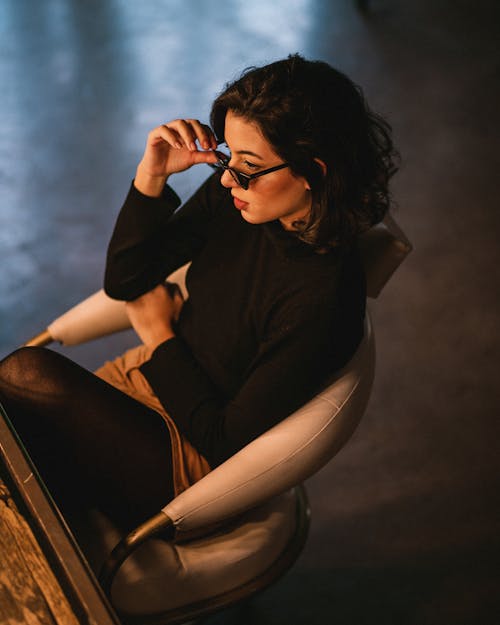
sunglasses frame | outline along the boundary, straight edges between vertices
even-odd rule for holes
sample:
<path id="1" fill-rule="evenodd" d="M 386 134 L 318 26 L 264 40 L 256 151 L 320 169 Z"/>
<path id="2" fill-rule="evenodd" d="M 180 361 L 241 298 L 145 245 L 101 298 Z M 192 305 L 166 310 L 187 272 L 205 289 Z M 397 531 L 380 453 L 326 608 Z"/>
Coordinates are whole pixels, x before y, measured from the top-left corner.
<path id="1" fill-rule="evenodd" d="M 218 163 L 210 165 L 215 169 L 221 169 L 229 172 L 235 182 L 245 190 L 248 190 L 251 180 L 284 168 L 289 167 L 289 163 L 284 163 L 253 174 L 247 174 L 234 169 L 227 164 L 229 162 L 227 155 L 214 149 L 214 153 L 218 159 Z"/>

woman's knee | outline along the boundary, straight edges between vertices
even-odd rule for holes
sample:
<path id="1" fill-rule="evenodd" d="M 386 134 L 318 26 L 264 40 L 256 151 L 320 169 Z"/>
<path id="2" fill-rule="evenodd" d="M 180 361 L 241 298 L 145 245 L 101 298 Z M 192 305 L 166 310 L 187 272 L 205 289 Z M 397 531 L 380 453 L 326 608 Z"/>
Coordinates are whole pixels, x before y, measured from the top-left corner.
<path id="1" fill-rule="evenodd" d="M 7 393 L 10 391 L 34 389 L 40 388 L 42 384 L 47 384 L 47 377 L 53 369 L 52 365 L 54 358 L 57 354 L 48 349 L 37 347 L 22 347 L 13 352 L 0 362 L 0 391 Z"/>

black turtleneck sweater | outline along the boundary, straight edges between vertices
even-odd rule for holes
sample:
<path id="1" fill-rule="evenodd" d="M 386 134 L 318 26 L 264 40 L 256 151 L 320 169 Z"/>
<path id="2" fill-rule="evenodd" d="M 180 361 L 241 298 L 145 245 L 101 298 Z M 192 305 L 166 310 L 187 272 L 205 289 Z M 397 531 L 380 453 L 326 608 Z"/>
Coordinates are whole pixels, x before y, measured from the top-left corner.
<path id="1" fill-rule="evenodd" d="M 132 186 L 120 213 L 109 245 L 105 281 L 105 293 L 116 299 L 131 301 L 159 284 L 173 271 L 192 260 L 187 276 L 188 299 L 183 306 L 176 328 L 176 336 L 159 345 L 141 370 L 166 410 L 186 437 L 205 457 L 213 468 L 302 405 L 316 393 L 334 371 L 342 367 L 354 352 L 362 337 L 365 305 L 365 280 L 357 253 L 334 250 L 320 254 L 282 228 L 279 221 L 256 225 L 247 223 L 234 207 L 230 193 L 221 184 L 216 173 L 177 211 L 180 201 L 168 186 L 162 198 L 151 198 L 143 195 Z"/>

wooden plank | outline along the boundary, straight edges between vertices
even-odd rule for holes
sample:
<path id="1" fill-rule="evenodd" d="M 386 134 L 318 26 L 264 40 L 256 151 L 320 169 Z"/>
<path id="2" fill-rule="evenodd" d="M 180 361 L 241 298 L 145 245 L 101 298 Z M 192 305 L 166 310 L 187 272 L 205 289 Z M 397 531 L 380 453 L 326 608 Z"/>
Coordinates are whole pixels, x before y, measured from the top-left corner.
<path id="1" fill-rule="evenodd" d="M 33 534 L 30 527 L 17 508 L 5 484 L 0 477 L 0 624 L 15 625 L 22 623 L 29 625 L 78 625 L 78 621 Z"/>

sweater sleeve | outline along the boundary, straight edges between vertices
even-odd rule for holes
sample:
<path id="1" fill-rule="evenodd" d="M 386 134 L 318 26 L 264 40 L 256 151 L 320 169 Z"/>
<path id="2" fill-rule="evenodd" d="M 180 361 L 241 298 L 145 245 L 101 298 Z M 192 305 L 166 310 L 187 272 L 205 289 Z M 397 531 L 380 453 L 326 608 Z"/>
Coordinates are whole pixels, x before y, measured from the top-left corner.
<path id="1" fill-rule="evenodd" d="M 305 403 L 325 381 L 325 370 L 331 371 L 342 367 L 354 351 L 362 336 L 362 310 L 352 331 L 340 330 L 339 315 L 335 307 L 329 309 L 312 300 L 305 311 L 292 310 L 288 305 L 274 319 L 268 336 L 250 366 L 242 386 L 233 398 L 224 398 L 217 391 L 180 338 L 171 339 L 158 347 L 150 360 L 142 365 L 141 370 L 164 406 L 183 434 L 205 457 L 213 468 Z"/>
<path id="2" fill-rule="evenodd" d="M 204 244 L 207 228 L 221 195 L 221 187 L 216 176 L 211 176 L 190 199 L 176 212 L 181 201 L 172 189 L 167 185 L 161 198 L 155 198 L 143 195 L 132 184 L 118 218 L 108 247 L 104 283 L 104 290 L 111 298 L 130 301 L 149 291 L 164 280 L 169 274 L 190 260 Z"/>

